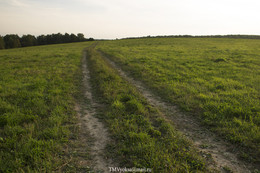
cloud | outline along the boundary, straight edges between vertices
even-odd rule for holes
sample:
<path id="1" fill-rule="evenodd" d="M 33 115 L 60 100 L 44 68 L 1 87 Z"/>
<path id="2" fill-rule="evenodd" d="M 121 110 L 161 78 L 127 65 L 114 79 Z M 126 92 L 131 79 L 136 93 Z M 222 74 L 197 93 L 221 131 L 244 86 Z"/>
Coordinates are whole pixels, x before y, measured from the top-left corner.
<path id="1" fill-rule="evenodd" d="M 27 1 L 23 0 L 6 0 L 7 3 L 12 6 L 19 7 L 30 7 L 31 6 Z"/>

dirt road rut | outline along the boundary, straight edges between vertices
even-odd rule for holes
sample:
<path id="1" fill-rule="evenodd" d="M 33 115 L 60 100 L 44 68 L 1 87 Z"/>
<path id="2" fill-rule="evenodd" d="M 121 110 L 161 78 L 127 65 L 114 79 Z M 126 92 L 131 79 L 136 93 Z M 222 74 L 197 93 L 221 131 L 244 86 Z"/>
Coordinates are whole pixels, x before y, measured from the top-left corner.
<path id="1" fill-rule="evenodd" d="M 92 156 L 94 160 L 93 167 L 94 172 L 109 172 L 109 166 L 114 165 L 111 160 L 107 159 L 105 155 L 105 148 L 107 144 L 110 140 L 107 130 L 103 124 L 95 115 L 99 112 L 98 110 L 103 106 L 99 104 L 98 104 L 93 97 L 92 93 L 92 89 L 90 83 L 90 76 L 89 71 L 87 65 L 87 51 L 83 51 L 82 65 L 84 93 L 84 100 L 89 103 L 85 104 L 80 104 L 76 105 L 76 110 L 79 115 L 80 122 L 80 126 L 81 134 L 88 133 L 90 133 L 91 138 L 93 138 L 93 142 L 90 146 L 90 153 Z"/>

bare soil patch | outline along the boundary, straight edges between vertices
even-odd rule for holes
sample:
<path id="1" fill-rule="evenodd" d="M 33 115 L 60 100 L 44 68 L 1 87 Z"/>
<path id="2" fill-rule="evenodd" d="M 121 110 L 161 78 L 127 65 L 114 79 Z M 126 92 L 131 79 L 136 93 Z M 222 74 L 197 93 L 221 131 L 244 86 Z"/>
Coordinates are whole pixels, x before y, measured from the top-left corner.
<path id="1" fill-rule="evenodd" d="M 79 120 L 79 142 L 82 143 L 81 149 L 80 149 L 82 153 L 86 152 L 86 148 L 83 147 L 88 145 L 90 157 L 94 159 L 90 163 L 89 160 L 84 160 L 83 156 L 79 161 L 80 165 L 90 164 L 94 172 L 109 172 L 109 167 L 114 166 L 113 162 L 105 156 L 106 151 L 105 150 L 106 146 L 110 141 L 109 134 L 103 123 L 95 116 L 99 113 L 100 108 L 102 108 L 102 105 L 96 102 L 92 94 L 92 89 L 90 83 L 90 78 L 89 71 L 87 67 L 87 60 L 86 62 L 87 54 L 84 50 L 83 55 L 82 63 L 83 81 L 84 103 L 77 104 L 75 108 L 77 112 Z"/>

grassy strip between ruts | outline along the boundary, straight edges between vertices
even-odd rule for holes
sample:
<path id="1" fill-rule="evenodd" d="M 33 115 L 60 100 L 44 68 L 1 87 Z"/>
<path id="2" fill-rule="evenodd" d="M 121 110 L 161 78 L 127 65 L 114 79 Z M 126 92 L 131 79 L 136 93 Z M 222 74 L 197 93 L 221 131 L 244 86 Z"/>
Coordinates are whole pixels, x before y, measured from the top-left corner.
<path id="1" fill-rule="evenodd" d="M 131 167 L 148 168 L 152 168 L 153 172 L 202 172 L 206 171 L 205 164 L 203 160 L 194 150 L 189 143 L 178 134 L 171 124 L 162 118 L 159 111 L 155 108 L 150 106 L 144 98 L 138 93 L 136 89 L 118 75 L 116 71 L 107 64 L 98 52 L 93 49 L 88 49 L 88 66 L 90 70 L 91 81 L 96 93 L 97 97 L 102 99 L 102 100 L 107 106 L 102 118 L 107 122 L 111 133 L 116 142 L 115 144 L 111 145 L 109 149 L 113 151 L 112 155 L 117 157 L 120 162 L 121 166 Z"/>
<path id="2" fill-rule="evenodd" d="M 73 96 L 77 90 L 76 85 L 79 79 L 74 76 L 80 74 L 80 66 L 81 52 L 83 48 L 91 43 L 76 43 L 74 44 L 64 44 L 32 47 L 0 51 L 0 146 L 0 172 L 50 172 L 55 171 L 64 164 L 60 154 L 63 145 L 67 143 L 70 133 L 70 127 L 74 126 L 71 122 L 75 122 L 74 101 Z"/>

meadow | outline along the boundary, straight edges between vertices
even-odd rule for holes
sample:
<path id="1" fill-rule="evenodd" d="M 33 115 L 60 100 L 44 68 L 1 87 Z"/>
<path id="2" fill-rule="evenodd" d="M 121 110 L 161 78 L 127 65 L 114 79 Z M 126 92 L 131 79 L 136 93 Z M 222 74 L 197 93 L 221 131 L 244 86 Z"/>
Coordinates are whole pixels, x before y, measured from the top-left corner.
<path id="1" fill-rule="evenodd" d="M 74 107 L 75 103 L 74 96 L 78 89 L 76 85 L 80 82 L 81 70 L 81 51 L 91 43 L 87 42 L 85 43 L 64 44 L 3 50 L 0 51 L 0 172 L 49 172 L 54 171 L 62 165 L 64 161 L 61 158 L 62 147 L 67 143 L 71 134 L 70 127 L 75 126 L 74 122 L 76 121 Z"/>
<path id="2" fill-rule="evenodd" d="M 144 38 L 140 39 L 128 39 L 105 41 L 88 42 L 19 48 L 0 51 L 0 172 L 45 172 L 60 171 L 65 162 L 72 164 L 63 159 L 63 146 L 70 147 L 69 143 L 72 137 L 77 141 L 76 132 L 78 119 L 75 110 L 75 102 L 88 102 L 84 99 L 81 64 L 83 49 L 87 51 L 87 66 L 90 72 L 90 80 L 94 99 L 103 105 L 97 116 L 106 126 L 112 140 L 107 146 L 106 157 L 110 157 L 116 163 L 124 167 L 141 167 L 151 168 L 155 172 L 209 172 L 208 162 L 189 140 L 176 130 L 174 122 L 168 121 L 164 114 L 156 107 L 151 105 L 136 88 L 119 75 L 118 71 L 107 62 L 105 56 L 112 60 L 132 77 L 143 82 L 147 87 L 166 102 L 177 106 L 184 112 L 199 119 L 202 126 L 210 129 L 221 137 L 234 144 L 240 152 L 240 157 L 252 163 L 260 163 L 260 134 L 259 130 L 260 122 L 260 41 L 251 39 L 215 38 Z M 66 168 L 67 171 L 76 172 L 77 168 Z"/>
<path id="3" fill-rule="evenodd" d="M 117 71 L 113 68 L 103 59 L 101 54 L 94 49 L 90 49 L 88 52 L 88 64 L 90 71 L 90 75 L 95 94 L 99 101 L 106 105 L 103 111 L 104 113 L 98 117 L 104 120 L 108 127 L 114 142 L 108 145 L 109 157 L 113 158 L 120 166 L 130 168 L 134 167 L 139 168 L 150 168 L 154 172 L 206 172 L 210 171 L 205 165 L 205 161 L 198 152 L 194 149 L 189 141 L 183 138 L 181 134 L 176 131 L 173 125 L 162 117 L 161 113 L 157 108 L 150 105 L 147 101 L 137 90 L 137 89 L 119 75 Z"/>
<path id="4" fill-rule="evenodd" d="M 243 158 L 251 162 L 259 162 L 260 146 L 260 133 L 259 129 L 260 123 L 260 40 L 216 38 L 147 38 L 145 39 L 130 39 L 104 42 L 97 47 L 119 65 L 133 77 L 144 82 L 152 90 L 165 100 L 180 107 L 184 112 L 188 112 L 199 118 L 204 125 L 227 140 L 237 145 L 238 149 L 244 151 L 239 155 Z"/>

